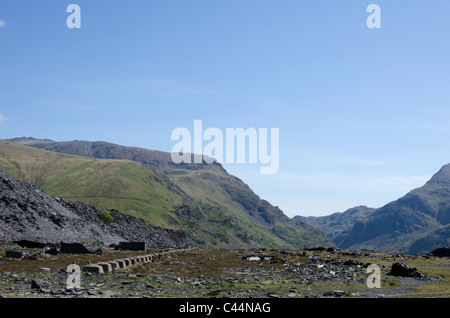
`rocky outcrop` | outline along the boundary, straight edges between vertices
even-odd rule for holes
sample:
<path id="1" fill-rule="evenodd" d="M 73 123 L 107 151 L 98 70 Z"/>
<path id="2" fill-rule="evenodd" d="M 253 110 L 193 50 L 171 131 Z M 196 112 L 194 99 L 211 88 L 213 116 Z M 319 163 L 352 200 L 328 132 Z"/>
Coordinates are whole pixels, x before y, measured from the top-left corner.
<path id="1" fill-rule="evenodd" d="M 394 276 L 405 277 L 418 278 L 422 278 L 423 276 L 419 271 L 418 273 L 417 269 L 406 264 L 398 263 L 394 263 L 391 268 L 389 275 Z"/>
<path id="2" fill-rule="evenodd" d="M 437 257 L 450 257 L 450 247 L 439 247 L 441 248 L 437 248 L 430 253 L 430 255 Z"/>
<path id="3" fill-rule="evenodd" d="M 49 196 L 35 185 L 17 181 L 0 170 L 0 243 L 7 243 L 27 240 L 31 241 L 55 244 L 62 242 L 85 242 L 109 244 L 115 244 L 125 241 L 144 241 L 148 247 L 175 248 L 191 247 L 195 245 L 184 232 L 165 229 L 153 226 L 144 220 L 123 214 L 117 211 L 105 209 Z M 105 211 L 110 214 L 114 221 L 107 225 L 98 214 Z"/>

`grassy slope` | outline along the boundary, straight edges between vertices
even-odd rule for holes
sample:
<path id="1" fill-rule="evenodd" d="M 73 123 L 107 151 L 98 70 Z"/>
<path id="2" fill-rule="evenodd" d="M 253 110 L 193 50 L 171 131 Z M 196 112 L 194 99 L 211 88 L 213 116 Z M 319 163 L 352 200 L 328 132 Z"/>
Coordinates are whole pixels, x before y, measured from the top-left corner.
<path id="1" fill-rule="evenodd" d="M 236 248 L 258 246 L 278 248 L 300 248 L 310 245 L 329 245 L 330 241 L 321 233 L 294 221 L 295 225 L 284 221 L 266 225 L 248 215 L 239 204 L 234 201 L 224 189 L 224 185 L 237 190 L 238 195 L 245 195 L 242 201 L 255 200 L 253 191 L 236 178 L 228 174 L 219 166 L 210 165 L 206 170 L 175 169 L 178 173 L 171 174 L 171 180 L 161 173 L 148 168 L 137 162 L 133 161 L 110 159 L 97 159 L 56 153 L 20 145 L 0 140 L 0 168 L 16 179 L 36 184 L 45 190 L 48 194 L 116 210 L 145 219 L 157 226 L 182 229 L 193 232 L 199 242 L 211 247 L 231 247 Z M 182 192 L 186 193 L 190 199 L 186 200 Z"/>
<path id="2" fill-rule="evenodd" d="M 290 219 L 279 209 L 260 199 L 244 182 L 229 174 L 219 164 L 187 164 L 177 165 L 173 164 L 169 153 L 141 148 L 123 146 L 106 142 L 75 141 L 55 142 L 25 138 L 14 139 L 14 142 L 28 144 L 37 148 L 62 153 L 93 157 L 100 159 L 127 159 L 139 162 L 150 168 L 163 173 L 175 184 L 184 190 L 190 200 L 204 206 L 199 212 L 194 209 L 181 209 L 190 212 L 181 219 L 195 227 L 199 231 L 203 230 L 203 234 L 214 240 L 218 235 L 225 244 L 233 246 L 230 242 L 234 236 L 247 245 L 250 237 L 251 242 L 270 247 L 291 247 L 300 248 L 310 245 L 330 245 L 334 244 L 321 232 L 317 231 L 311 227 Z M 203 226 L 199 228 L 197 224 L 188 218 L 195 214 L 202 219 Z M 224 226 L 220 226 L 218 219 L 222 219 L 228 228 L 226 236 Z M 219 233 L 212 233 L 213 229 Z M 265 244 L 268 240 L 271 244 Z"/>
<path id="3" fill-rule="evenodd" d="M 60 154 L 18 145 L 5 141 L 0 141 L 0 168 L 16 179 L 38 185 L 50 195 L 63 197 L 67 199 L 118 210 L 122 212 L 140 217 L 149 221 L 155 225 L 165 227 L 172 227 L 165 218 L 166 214 L 174 210 L 174 206 L 182 204 L 182 198 L 170 189 L 170 184 L 167 184 L 163 178 L 153 171 L 136 162 L 123 160 L 104 160 Z"/>
<path id="4" fill-rule="evenodd" d="M 237 224 L 240 229 L 240 234 L 249 233 L 251 240 L 267 246 L 283 248 L 301 248 L 306 246 L 333 245 L 321 232 L 294 220 L 287 221 L 287 218 L 281 218 L 279 222 L 272 224 L 263 225 L 244 212 L 242 206 L 230 197 L 230 194 L 224 190 L 224 186 L 230 188 L 236 189 L 245 199 L 244 201 L 256 201 L 253 192 L 240 180 L 233 176 L 226 173 L 221 167 L 212 165 L 206 170 L 185 170 L 181 173 L 175 173 L 171 177 L 174 182 L 181 187 L 184 192 L 203 203 L 218 207 L 228 212 L 234 221 L 233 224 Z"/>

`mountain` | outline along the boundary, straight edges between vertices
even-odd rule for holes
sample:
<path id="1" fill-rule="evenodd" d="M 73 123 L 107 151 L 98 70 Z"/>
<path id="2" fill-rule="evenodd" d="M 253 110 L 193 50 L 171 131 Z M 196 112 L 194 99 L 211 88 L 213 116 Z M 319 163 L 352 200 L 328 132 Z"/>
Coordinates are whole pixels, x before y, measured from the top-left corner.
<path id="1" fill-rule="evenodd" d="M 227 173 L 220 164 L 174 164 L 169 153 L 133 147 L 122 146 L 105 142 L 72 141 L 64 142 L 55 142 L 30 138 L 17 138 L 10 141 L 0 141 L 0 168 L 19 180 L 30 182 L 41 186 L 48 194 L 120 211 L 127 214 L 140 217 L 156 226 L 187 231 L 201 246 L 238 248 L 255 247 L 286 248 L 300 248 L 320 245 L 329 246 L 334 245 L 322 232 L 300 221 L 291 219 L 280 210 L 258 196 L 241 180 Z"/>
<path id="2" fill-rule="evenodd" d="M 405 252 L 412 254 L 421 254 L 429 252 L 438 247 L 450 245 L 450 164 L 444 166 L 423 186 L 411 191 L 401 198 L 377 209 L 358 208 L 349 210 L 341 214 L 333 214 L 329 216 L 318 218 L 310 218 L 298 217 L 302 220 L 323 230 L 333 241 L 337 246 L 347 249 L 357 249 L 364 248 L 383 251 Z M 333 220 L 337 222 L 332 224 Z M 356 214 L 352 215 L 356 210 Z"/>
<path id="3" fill-rule="evenodd" d="M 338 247 L 341 243 L 338 238 L 341 238 L 343 234 L 351 230 L 355 223 L 362 221 L 368 217 L 372 213 L 377 209 L 364 206 L 359 206 L 347 210 L 344 212 L 337 212 L 327 216 L 315 217 L 295 216 L 294 219 L 299 220 L 310 225 L 319 229 L 325 233 Z"/>
<path id="4" fill-rule="evenodd" d="M 35 185 L 17 181 L 0 170 L 0 242 L 6 243 L 24 240 L 55 244 L 62 241 L 67 243 L 82 242 L 101 243 L 109 245 L 125 241 L 144 241 L 150 247 L 178 248 L 195 246 L 194 242 L 182 231 L 170 230 L 155 227 L 141 219 L 122 214 L 116 211 L 51 197 Z M 111 217 L 110 222 L 105 222 L 102 217 L 105 213 Z"/>
<path id="5" fill-rule="evenodd" d="M 168 211 L 172 211 L 174 206 L 184 203 L 184 195 L 180 189 L 171 183 L 163 174 L 147 168 L 136 162 L 125 160 L 103 160 L 78 156 L 66 155 L 37 149 L 5 141 L 0 141 L 0 168 L 15 179 L 37 185 L 50 195 L 64 198 L 110 209 L 115 209 L 128 214 L 141 217 L 156 226 L 170 228 L 166 219 Z M 173 211 L 172 216 L 176 216 Z"/>

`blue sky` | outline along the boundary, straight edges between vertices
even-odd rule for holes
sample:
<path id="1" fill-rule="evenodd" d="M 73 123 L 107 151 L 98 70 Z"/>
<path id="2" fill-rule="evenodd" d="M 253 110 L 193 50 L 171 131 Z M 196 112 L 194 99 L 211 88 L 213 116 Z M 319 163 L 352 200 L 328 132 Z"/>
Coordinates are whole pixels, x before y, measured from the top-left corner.
<path id="1" fill-rule="evenodd" d="M 263 198 L 278 206 L 288 215 L 325 215 L 359 205 L 379 207 L 422 185 L 450 159 L 450 2 L 442 0 L 430 1 L 331 1 L 326 0 L 310 1 L 219 0 L 215 1 L 95 1 L 73 0 L 24 1 L 3 0 L 0 4 L 0 139 L 27 136 L 57 140 L 103 140 L 120 144 L 169 151 L 173 148 L 171 133 L 177 127 L 193 128 L 194 119 L 202 119 L 204 128 L 280 128 L 280 169 L 276 175 L 260 175 L 258 165 L 242 164 L 223 164 L 228 171 L 242 179 Z M 68 29 L 66 7 L 73 2 L 81 7 L 81 29 Z M 368 29 L 366 7 L 373 2 L 381 7 L 381 29 Z"/>

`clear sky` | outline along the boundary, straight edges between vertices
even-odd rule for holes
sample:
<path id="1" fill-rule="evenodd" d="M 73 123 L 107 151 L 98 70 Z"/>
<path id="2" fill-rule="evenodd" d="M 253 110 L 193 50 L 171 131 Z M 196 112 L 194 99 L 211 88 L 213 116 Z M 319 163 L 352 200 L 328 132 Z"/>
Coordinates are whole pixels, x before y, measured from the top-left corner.
<path id="1" fill-rule="evenodd" d="M 193 129 L 194 119 L 202 120 L 204 128 L 280 128 L 280 167 L 277 174 L 261 175 L 257 164 L 224 164 L 225 168 L 248 184 L 261 197 L 278 206 L 288 215 L 326 215 L 360 205 L 379 207 L 422 185 L 445 164 L 450 163 L 450 0 L 398 0 L 394 1 L 330 0 L 303 1 L 229 0 L 202 1 L 48 0 L 1 0 L 0 5 L 0 139 L 27 136 L 57 140 L 102 140 L 125 145 L 170 151 L 175 143 L 170 137 L 176 127 Z M 68 29 L 66 7 L 73 2 L 81 7 L 81 29 Z M 381 29 L 368 29 L 366 8 L 373 2 L 381 7 Z"/>

